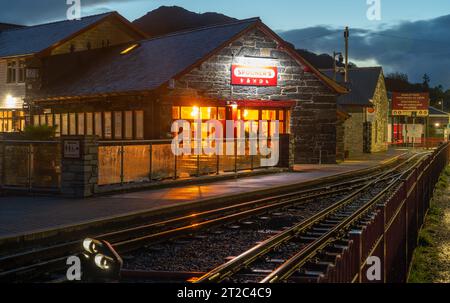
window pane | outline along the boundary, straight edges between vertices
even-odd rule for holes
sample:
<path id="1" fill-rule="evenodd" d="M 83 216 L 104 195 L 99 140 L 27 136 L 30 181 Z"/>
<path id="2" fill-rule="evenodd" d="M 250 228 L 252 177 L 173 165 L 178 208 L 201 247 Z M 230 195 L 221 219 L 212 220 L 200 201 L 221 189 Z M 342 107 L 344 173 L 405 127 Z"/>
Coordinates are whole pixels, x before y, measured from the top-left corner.
<path id="1" fill-rule="evenodd" d="M 59 137 L 61 133 L 60 120 L 60 116 L 59 114 L 55 114 L 54 119 L 54 123 L 56 127 L 56 136 Z"/>
<path id="2" fill-rule="evenodd" d="M 176 106 L 172 107 L 172 118 L 173 120 L 177 120 L 180 119 L 180 110 L 179 106 Z"/>
<path id="3" fill-rule="evenodd" d="M 76 114 L 74 113 L 70 113 L 69 116 L 69 122 L 70 124 L 69 129 L 70 135 L 76 135 L 77 130 L 76 127 Z"/>
<path id="4" fill-rule="evenodd" d="M 34 126 L 38 126 L 40 122 L 39 115 L 33 115 L 33 124 Z"/>
<path id="5" fill-rule="evenodd" d="M 226 109 L 223 107 L 219 107 L 218 114 L 218 120 L 226 120 Z"/>
<path id="6" fill-rule="evenodd" d="M 274 110 L 263 110 L 262 113 L 262 120 L 272 121 L 270 120 L 276 120 L 276 111 Z"/>
<path id="7" fill-rule="evenodd" d="M 217 115 L 217 108 L 207 107 L 201 107 L 200 110 L 200 117 L 203 121 L 204 120 L 216 119 Z"/>
<path id="8" fill-rule="evenodd" d="M 122 112 L 115 112 L 114 114 L 115 130 L 114 135 L 116 140 L 117 139 L 122 139 Z"/>
<path id="9" fill-rule="evenodd" d="M 62 114 L 61 117 L 61 134 L 64 135 L 68 135 L 68 114 Z"/>
<path id="10" fill-rule="evenodd" d="M 290 134 L 291 128 L 290 130 L 291 120 L 290 122 L 291 118 L 291 113 L 288 109 L 286 112 L 286 129 L 285 133 L 288 134 Z"/>
<path id="11" fill-rule="evenodd" d="M 241 112 L 243 112 L 241 119 L 245 120 L 258 121 L 259 119 L 259 110 L 251 110 L 245 109 Z"/>
<path id="12" fill-rule="evenodd" d="M 84 113 L 78 113 L 78 135 L 84 135 L 85 133 L 85 117 Z"/>
<path id="13" fill-rule="evenodd" d="M 200 110 L 196 107 L 181 107 L 181 119 L 188 120 L 198 119 L 199 111 Z"/>
<path id="14" fill-rule="evenodd" d="M 91 113 L 86 113 L 86 135 L 93 135 L 93 114 Z"/>
<path id="15" fill-rule="evenodd" d="M 112 125 L 111 112 L 105 112 L 104 115 L 104 134 L 106 139 L 111 139 L 112 137 Z"/>
<path id="16" fill-rule="evenodd" d="M 48 114 L 47 117 L 47 125 L 52 127 L 53 125 L 53 114 Z"/>
<path id="17" fill-rule="evenodd" d="M 131 111 L 126 111 L 125 114 L 125 138 L 128 139 L 132 139 L 133 135 L 132 126 L 132 120 L 133 112 Z"/>
<path id="18" fill-rule="evenodd" d="M 136 111 L 135 114 L 135 125 L 136 139 L 143 139 L 144 137 L 144 112 L 142 111 Z"/>
<path id="19" fill-rule="evenodd" d="M 284 110 L 280 110 L 279 113 L 279 119 L 280 121 L 284 121 Z"/>
<path id="20" fill-rule="evenodd" d="M 46 119 L 45 115 L 40 115 L 40 125 L 46 125 L 46 120 L 45 117 Z"/>
<path id="21" fill-rule="evenodd" d="M 100 112 L 96 112 L 95 115 L 95 135 L 100 136 L 98 137 L 102 138 L 102 113 Z"/>

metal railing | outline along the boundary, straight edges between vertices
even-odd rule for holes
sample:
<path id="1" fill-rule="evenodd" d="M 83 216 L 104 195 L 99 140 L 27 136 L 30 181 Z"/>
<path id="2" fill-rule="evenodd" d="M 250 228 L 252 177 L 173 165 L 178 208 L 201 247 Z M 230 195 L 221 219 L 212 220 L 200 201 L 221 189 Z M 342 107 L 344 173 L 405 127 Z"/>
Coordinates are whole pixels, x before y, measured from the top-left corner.
<path id="1" fill-rule="evenodd" d="M 234 143 L 234 155 L 194 155 L 194 146 L 191 147 L 192 155 L 175 156 L 172 151 L 171 146 L 171 140 L 151 140 L 129 141 L 99 141 L 99 148 L 98 156 L 99 166 L 99 179 L 98 186 L 107 185 L 133 183 L 141 183 L 173 179 L 197 177 L 208 175 L 216 175 L 229 172 L 236 173 L 240 171 L 252 170 L 262 168 L 261 161 L 266 156 L 256 155 L 250 155 L 249 139 L 245 139 L 245 155 L 238 155 L 236 140 Z M 225 152 L 227 142 L 223 142 Z M 202 146 L 207 143 L 202 140 Z"/>
<path id="2" fill-rule="evenodd" d="M 13 140 L 3 140 L 0 142 L 1 156 L 1 187 L 7 189 L 24 190 L 33 191 L 31 190 L 46 191 L 58 191 L 61 186 L 61 143 L 58 141 L 35 141 Z"/>
<path id="3" fill-rule="evenodd" d="M 377 207 L 372 213 L 371 218 L 352 227 L 348 234 L 348 244 L 328 274 L 317 280 L 320 282 L 362 282 L 401 283 L 407 281 L 408 275 L 413 253 L 418 241 L 418 234 L 424 222 L 426 214 L 429 208 L 433 190 L 443 169 L 448 165 L 450 157 L 450 144 L 441 145 L 432 155 L 425 158 L 409 170 L 406 175 L 396 187 L 391 195 L 378 201 Z M 368 270 L 373 267 L 374 263 L 369 262 L 373 257 L 381 261 L 381 279 L 372 279 L 367 274 Z"/>

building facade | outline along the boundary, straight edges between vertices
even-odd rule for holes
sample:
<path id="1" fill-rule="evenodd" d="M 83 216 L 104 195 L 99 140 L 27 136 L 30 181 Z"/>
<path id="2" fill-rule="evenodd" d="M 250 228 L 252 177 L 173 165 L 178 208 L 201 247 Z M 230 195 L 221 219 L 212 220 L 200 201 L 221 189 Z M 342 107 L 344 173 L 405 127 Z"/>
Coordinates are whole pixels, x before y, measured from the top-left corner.
<path id="1" fill-rule="evenodd" d="M 343 137 L 344 147 L 344 158 L 360 157 L 365 153 L 373 153 L 386 151 L 388 147 L 388 129 L 389 107 L 389 101 L 385 84 L 384 75 L 381 67 L 372 67 L 368 68 L 353 68 L 349 69 L 349 82 L 345 84 L 351 92 L 338 98 L 339 107 L 350 116 L 342 121 L 343 124 L 341 133 Z M 342 74 L 335 74 L 331 69 L 322 71 L 331 78 L 336 78 L 338 82 L 343 82 L 344 78 Z"/>
<path id="2" fill-rule="evenodd" d="M 111 47 L 105 52 L 101 49 L 97 55 L 93 51 L 79 55 L 74 65 L 74 56 L 56 56 L 46 63 L 46 71 L 58 66 L 68 67 L 77 65 L 74 77 L 68 82 L 61 83 L 49 81 L 38 92 L 33 104 L 41 111 L 34 114 L 35 124 L 60 122 L 60 134 L 95 134 L 106 140 L 139 139 L 171 139 L 171 123 L 179 119 L 194 121 L 199 115 L 204 122 L 210 119 L 225 120 L 267 120 L 257 127 L 270 133 L 270 121 L 280 120 L 280 133 L 292 134 L 295 140 L 295 162 L 300 163 L 336 163 L 336 99 L 345 89 L 315 69 L 258 19 L 251 19 L 228 24 L 172 34 L 162 37 L 137 42 L 118 48 Z M 263 79 L 251 76 L 239 79 L 247 83 L 233 83 L 233 68 L 256 70 L 266 72 L 268 67 L 276 76 L 269 84 Z M 79 70 L 80 61 L 85 68 Z"/>

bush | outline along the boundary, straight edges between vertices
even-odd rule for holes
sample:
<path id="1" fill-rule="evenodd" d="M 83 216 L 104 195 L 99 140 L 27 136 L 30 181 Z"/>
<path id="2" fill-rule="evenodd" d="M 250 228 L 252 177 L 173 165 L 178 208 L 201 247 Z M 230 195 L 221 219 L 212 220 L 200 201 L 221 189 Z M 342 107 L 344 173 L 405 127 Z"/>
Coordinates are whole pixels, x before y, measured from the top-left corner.
<path id="1" fill-rule="evenodd" d="M 25 127 L 23 134 L 26 139 L 31 140 L 50 140 L 54 138 L 55 136 L 56 130 L 56 126 L 52 126 L 52 127 L 47 125 L 35 126 L 30 125 Z"/>

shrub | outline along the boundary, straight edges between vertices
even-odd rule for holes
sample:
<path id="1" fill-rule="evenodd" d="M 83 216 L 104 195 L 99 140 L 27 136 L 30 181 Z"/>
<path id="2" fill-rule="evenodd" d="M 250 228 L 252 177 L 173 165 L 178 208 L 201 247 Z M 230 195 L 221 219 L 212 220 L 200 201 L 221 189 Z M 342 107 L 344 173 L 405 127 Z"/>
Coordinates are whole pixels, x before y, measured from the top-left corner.
<path id="1" fill-rule="evenodd" d="M 31 140 L 50 140 L 54 138 L 55 136 L 56 130 L 56 126 L 52 126 L 44 125 L 36 126 L 30 125 L 25 127 L 23 134 L 26 139 Z"/>

